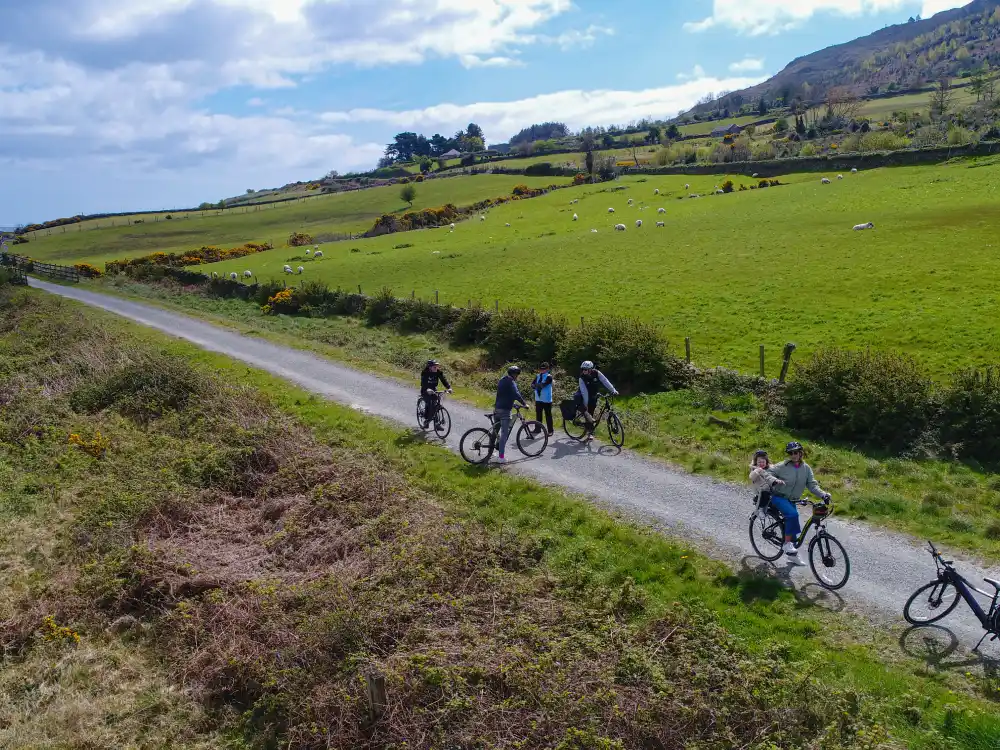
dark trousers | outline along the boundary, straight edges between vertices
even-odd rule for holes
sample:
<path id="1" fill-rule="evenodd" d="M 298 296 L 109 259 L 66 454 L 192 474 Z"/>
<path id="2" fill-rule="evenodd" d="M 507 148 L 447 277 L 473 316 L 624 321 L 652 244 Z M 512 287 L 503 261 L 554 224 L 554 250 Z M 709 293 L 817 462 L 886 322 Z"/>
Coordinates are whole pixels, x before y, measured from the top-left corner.
<path id="1" fill-rule="evenodd" d="M 550 403 L 535 401 L 536 414 L 536 419 L 539 423 L 543 421 L 543 414 L 545 417 L 545 422 L 549 434 L 554 433 L 552 413 L 552 403 Z"/>

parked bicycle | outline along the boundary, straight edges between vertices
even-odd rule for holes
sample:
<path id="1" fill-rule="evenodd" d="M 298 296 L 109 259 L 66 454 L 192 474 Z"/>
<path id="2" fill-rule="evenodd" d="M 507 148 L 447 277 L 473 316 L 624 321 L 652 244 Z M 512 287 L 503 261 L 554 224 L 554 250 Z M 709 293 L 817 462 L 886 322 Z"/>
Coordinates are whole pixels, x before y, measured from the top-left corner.
<path id="1" fill-rule="evenodd" d="M 471 464 L 478 465 L 488 462 L 499 444 L 500 433 L 502 425 L 492 412 L 485 415 L 491 422 L 490 428 L 475 427 L 467 431 L 460 440 L 460 452 L 463 458 Z M 526 419 L 522 412 L 525 407 L 515 403 L 514 410 L 517 416 L 513 419 L 520 423 L 515 435 L 513 424 L 511 429 L 518 449 L 525 456 L 531 458 L 541 455 L 548 443 L 548 433 L 541 422 Z"/>
<path id="2" fill-rule="evenodd" d="M 446 438 L 450 433 L 452 425 L 450 415 L 442 403 L 444 392 L 438 392 L 437 397 L 437 408 L 431 421 L 435 434 L 442 440 Z M 422 430 L 427 430 L 424 426 L 426 420 L 426 415 L 427 401 L 425 396 L 420 396 L 417 401 L 416 412 L 418 427 Z"/>
<path id="3" fill-rule="evenodd" d="M 812 515 L 805 524 L 798 539 L 794 540 L 797 547 L 801 549 L 810 530 L 816 530 L 808 546 L 809 565 L 819 585 L 829 590 L 841 589 L 848 581 L 851 569 L 848 555 L 842 544 L 826 530 L 825 524 L 833 512 L 832 503 L 801 500 L 797 504 L 801 506 L 812 505 Z M 750 518 L 749 534 L 753 548 L 762 559 L 775 562 L 783 553 L 784 529 L 784 518 L 769 502 L 763 508 L 763 517 L 758 512 L 758 501 L 755 495 L 755 509 Z"/>
<path id="4" fill-rule="evenodd" d="M 623 446 L 625 435 L 624 427 L 621 419 L 615 411 L 611 397 L 607 394 L 603 394 L 599 397 L 600 407 L 594 418 L 594 432 L 606 415 L 609 435 L 612 444 L 619 448 Z M 587 424 L 585 418 L 578 412 L 575 401 L 567 401 L 562 404 L 564 430 L 569 437 L 577 441 L 581 441 L 587 436 Z M 574 415 L 569 417 L 570 412 Z"/>
<path id="5" fill-rule="evenodd" d="M 922 626 L 934 623 L 944 618 L 955 609 L 961 599 L 965 600 L 986 632 L 973 650 L 978 650 L 984 640 L 989 636 L 991 641 L 1000 637 L 1000 582 L 989 578 L 983 580 L 995 589 L 992 595 L 973 586 L 953 567 L 953 561 L 945 560 L 932 542 L 928 542 L 929 550 L 935 563 L 937 574 L 936 580 L 924 585 L 912 594 L 904 606 L 904 618 L 913 625 Z M 992 598 L 989 608 L 985 611 L 974 594 Z"/>

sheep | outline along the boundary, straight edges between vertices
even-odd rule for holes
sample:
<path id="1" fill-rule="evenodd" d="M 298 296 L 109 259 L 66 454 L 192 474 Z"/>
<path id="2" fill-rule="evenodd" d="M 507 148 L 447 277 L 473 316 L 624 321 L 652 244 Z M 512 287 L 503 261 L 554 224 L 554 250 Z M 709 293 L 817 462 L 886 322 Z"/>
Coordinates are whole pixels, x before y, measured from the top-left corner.
<path id="1" fill-rule="evenodd" d="M 231 272 L 230 275 L 230 279 L 234 281 L 238 280 L 238 276 L 236 272 Z"/>
<path id="2" fill-rule="evenodd" d="M 634 200 L 629 198 L 627 202 L 629 206 L 630 206 L 634 204 Z"/>
<path id="3" fill-rule="evenodd" d="M 319 250 L 320 245 L 314 245 L 314 250 Z M 307 253 L 308 255 L 308 251 L 307 249 Z"/>
<path id="4" fill-rule="evenodd" d="M 432 254 L 440 254 L 440 251 L 439 251 L 435 250 L 437 251 L 432 251 Z"/>
<path id="5" fill-rule="evenodd" d="M 599 231 L 596 229 L 590 229 L 591 233 L 596 233 Z"/>
<path id="6" fill-rule="evenodd" d="M 664 214 L 666 213 L 666 209 L 661 207 L 657 211 L 658 214 Z"/>
<path id="7" fill-rule="evenodd" d="M 609 214 L 611 214 L 615 213 L 615 209 L 613 208 L 609 208 L 608 211 Z"/>
<path id="8" fill-rule="evenodd" d="M 480 215 L 480 217 L 479 217 L 481 222 L 485 222 L 486 218 L 486 216 L 484 215 Z"/>
<path id="9" fill-rule="evenodd" d="M 454 231 L 456 227 L 457 226 L 453 223 L 449 224 L 450 230 Z"/>
<path id="10" fill-rule="evenodd" d="M 305 254 L 306 256 L 310 256 L 312 251 L 308 249 L 305 252 Z"/>
<path id="11" fill-rule="evenodd" d="M 304 267 L 302 266 L 298 266 L 297 269 L 298 274 L 300 274 L 300 275 L 304 273 Z"/>
<path id="12" fill-rule="evenodd" d="M 660 190 L 658 189 L 654 189 L 654 195 L 658 195 L 660 194 Z"/>
<path id="13" fill-rule="evenodd" d="M 851 172 L 852 174 L 856 174 L 858 171 L 858 169 L 856 168 L 852 168 Z"/>
<path id="14" fill-rule="evenodd" d="M 574 221 L 578 221 L 578 214 L 574 213 L 572 219 Z"/>
<path id="15" fill-rule="evenodd" d="M 506 227 L 508 228 L 512 226 L 511 225 L 510 223 L 506 223 L 505 226 Z"/>
<path id="16" fill-rule="evenodd" d="M 635 224 L 637 228 L 641 228 L 643 223 L 642 220 L 636 220 Z"/>
<path id="17" fill-rule="evenodd" d="M 867 222 L 869 223 L 856 225 L 853 228 L 854 231 L 858 231 L 870 229 L 875 229 L 873 222 Z"/>
<path id="18" fill-rule="evenodd" d="M 293 272 L 291 266 L 289 265 L 284 265 L 283 268 L 283 272 L 287 274 L 291 274 Z"/>
<path id="19" fill-rule="evenodd" d="M 656 227 L 660 228 L 665 227 L 665 222 L 661 221 L 657 221 L 659 222 L 656 222 Z"/>
<path id="20" fill-rule="evenodd" d="M 616 232 L 617 231 L 622 231 L 622 232 L 626 231 L 626 226 L 623 224 L 616 224 L 614 228 Z"/>
<path id="21" fill-rule="evenodd" d="M 243 273 L 243 277 L 248 279 L 253 277 L 253 275 L 251 270 L 245 270 Z"/>
<path id="22" fill-rule="evenodd" d="M 722 189 L 717 189 L 715 192 L 715 194 L 720 195 L 725 194 L 725 191 L 721 190 Z"/>
<path id="23" fill-rule="evenodd" d="M 685 183 L 685 190 L 690 190 L 690 184 Z"/>
<path id="24" fill-rule="evenodd" d="M 837 175 L 837 179 L 839 180 L 843 180 L 844 179 L 843 175 Z"/>
<path id="25" fill-rule="evenodd" d="M 218 279 L 219 277 L 218 273 L 213 271 L 211 274 L 211 278 L 214 279 Z"/>
<path id="26" fill-rule="evenodd" d="M 827 178 L 825 177 L 821 179 L 821 183 L 824 184 L 831 184 L 831 181 Z"/>
<path id="27" fill-rule="evenodd" d="M 759 174 L 757 173 L 753 173 L 752 176 L 752 178 L 758 178 L 759 176 Z"/>
<path id="28" fill-rule="evenodd" d="M 321 251 L 316 251 L 313 256 L 315 259 L 319 259 L 323 257 L 323 252 Z"/>

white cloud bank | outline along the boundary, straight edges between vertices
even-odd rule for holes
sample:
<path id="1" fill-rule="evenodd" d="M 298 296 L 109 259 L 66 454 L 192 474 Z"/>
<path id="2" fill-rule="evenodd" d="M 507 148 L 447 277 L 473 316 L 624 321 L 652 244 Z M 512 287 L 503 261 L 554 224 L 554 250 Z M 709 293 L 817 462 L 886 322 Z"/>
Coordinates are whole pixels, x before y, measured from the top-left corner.
<path id="1" fill-rule="evenodd" d="M 739 74 L 762 71 L 764 67 L 764 61 L 761 59 L 748 57 L 740 61 L 728 65 L 731 72 Z"/>
<path id="2" fill-rule="evenodd" d="M 915 11 L 919 0 L 795 0 L 791 2 L 780 2 L 776 0 L 713 0 L 712 14 L 701 21 L 685 23 L 684 29 L 695 34 L 715 27 L 724 26 L 749 35 L 775 34 L 800 26 L 818 14 L 826 13 L 852 17 L 913 7 Z M 968 4 L 969 0 L 923 0 L 922 17 L 928 17 L 934 13 Z"/>

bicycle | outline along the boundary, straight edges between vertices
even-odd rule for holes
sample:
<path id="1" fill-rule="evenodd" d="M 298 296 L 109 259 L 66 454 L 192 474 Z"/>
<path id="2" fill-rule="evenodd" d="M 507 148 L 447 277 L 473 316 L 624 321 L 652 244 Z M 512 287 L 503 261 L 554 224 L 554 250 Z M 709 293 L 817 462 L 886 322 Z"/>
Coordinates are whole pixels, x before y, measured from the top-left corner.
<path id="1" fill-rule="evenodd" d="M 602 419 L 607 415 L 607 422 L 610 440 L 617 447 L 621 448 L 624 442 L 625 434 L 623 423 L 614 409 L 611 396 L 603 393 L 599 398 L 600 408 L 594 419 L 593 429 L 595 432 Z M 587 422 L 576 407 L 576 402 L 565 401 L 566 408 L 572 402 L 576 414 L 571 420 L 566 418 L 567 411 L 563 410 L 563 426 L 567 436 L 576 441 L 581 441 L 587 436 Z"/>
<path id="2" fill-rule="evenodd" d="M 808 546 L 809 565 L 819 585 L 829 590 L 838 590 L 846 584 L 850 575 L 850 560 L 845 548 L 838 540 L 826 531 L 825 524 L 834 511 L 830 502 L 815 502 L 800 500 L 796 504 L 801 506 L 812 505 L 813 513 L 803 527 L 799 537 L 794 543 L 801 549 L 811 528 L 816 530 Z M 768 502 L 766 506 L 759 506 L 759 496 L 755 496 L 755 511 L 751 514 L 749 531 L 751 543 L 755 551 L 762 559 L 773 562 L 783 554 L 784 528 L 784 517 Z M 838 557 L 843 559 L 843 574 L 837 575 Z M 761 509 L 765 511 L 763 517 L 757 511 Z"/>
<path id="3" fill-rule="evenodd" d="M 990 578 L 984 578 L 985 582 L 993 586 L 995 590 L 988 610 L 984 610 L 973 592 L 989 598 L 991 593 L 976 588 L 955 569 L 952 561 L 944 560 L 940 552 L 928 541 L 929 550 L 935 562 L 937 579 L 917 589 L 909 598 L 904 606 L 904 618 L 913 626 L 922 626 L 934 623 L 942 619 L 953 611 L 959 603 L 960 598 L 965 600 L 986 631 L 973 651 L 978 650 L 984 640 L 991 635 L 991 642 L 1000 636 L 1000 582 Z M 923 616 L 914 608 L 927 605 L 927 614 Z"/>
<path id="4" fill-rule="evenodd" d="M 442 404 L 442 399 L 444 392 L 437 392 L 437 408 L 432 419 L 435 434 L 442 440 L 446 438 L 450 433 L 452 425 L 450 414 Z M 426 407 L 427 405 L 426 396 L 422 395 L 417 400 L 416 414 L 418 426 L 422 431 L 427 429 L 424 425 L 426 418 Z"/>
<path id="5" fill-rule="evenodd" d="M 475 427 L 467 431 L 460 440 L 460 453 L 465 460 L 474 465 L 480 465 L 489 461 L 499 443 L 500 433 L 502 425 L 493 412 L 485 415 L 491 422 L 490 429 Z M 534 420 L 526 420 L 521 410 L 527 408 L 515 404 L 516 417 L 512 418 L 520 422 L 515 438 L 515 442 L 519 451 L 528 458 L 538 457 L 547 448 L 548 438 L 547 431 L 542 423 Z"/>

